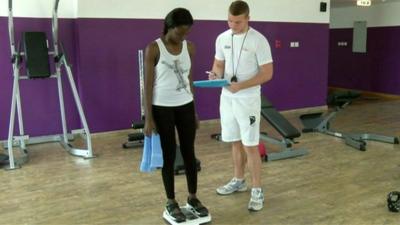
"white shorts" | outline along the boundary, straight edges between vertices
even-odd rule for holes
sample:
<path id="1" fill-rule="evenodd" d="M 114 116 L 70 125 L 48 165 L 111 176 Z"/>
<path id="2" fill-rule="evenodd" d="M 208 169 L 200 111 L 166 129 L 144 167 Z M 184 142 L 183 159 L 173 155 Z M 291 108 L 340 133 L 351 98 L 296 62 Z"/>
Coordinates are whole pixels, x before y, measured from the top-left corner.
<path id="1" fill-rule="evenodd" d="M 222 134 L 221 134 L 223 142 L 230 142 L 241 141 L 244 146 L 256 146 L 259 144 L 260 128 L 261 96 L 241 97 L 229 97 L 221 94 L 220 101 L 220 111 Z"/>

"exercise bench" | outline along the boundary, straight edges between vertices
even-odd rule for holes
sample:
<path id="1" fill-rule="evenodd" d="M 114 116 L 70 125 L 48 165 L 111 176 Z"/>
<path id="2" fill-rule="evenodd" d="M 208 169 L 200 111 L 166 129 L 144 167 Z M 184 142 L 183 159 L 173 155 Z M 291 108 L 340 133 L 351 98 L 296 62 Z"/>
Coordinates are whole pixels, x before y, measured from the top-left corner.
<path id="1" fill-rule="evenodd" d="M 266 159 L 267 161 L 271 161 L 302 156 L 308 154 L 307 150 L 302 148 L 296 149 L 292 148 L 294 144 L 299 143 L 295 139 L 301 137 L 301 132 L 294 127 L 281 113 L 276 110 L 266 97 L 262 96 L 261 99 L 261 116 L 283 137 L 280 139 L 270 136 L 262 131 L 260 135 L 260 139 L 269 143 L 277 145 L 281 147 L 281 150 L 278 152 L 268 152 Z"/>
<path id="2" fill-rule="evenodd" d="M 399 137 L 387 136 L 378 134 L 364 133 L 347 133 L 338 131 L 331 129 L 331 122 L 337 115 L 341 111 L 351 104 L 353 100 L 359 98 L 361 94 L 353 93 L 334 93 L 333 96 L 329 96 L 327 100 L 332 99 L 334 100 L 328 102 L 335 104 L 335 109 L 330 112 L 325 114 L 321 112 L 301 115 L 300 119 L 304 126 L 303 131 L 304 133 L 311 132 L 317 132 L 328 135 L 340 138 L 344 140 L 345 144 L 350 146 L 358 150 L 362 151 L 366 151 L 367 140 L 387 143 L 394 144 L 399 144 Z"/>

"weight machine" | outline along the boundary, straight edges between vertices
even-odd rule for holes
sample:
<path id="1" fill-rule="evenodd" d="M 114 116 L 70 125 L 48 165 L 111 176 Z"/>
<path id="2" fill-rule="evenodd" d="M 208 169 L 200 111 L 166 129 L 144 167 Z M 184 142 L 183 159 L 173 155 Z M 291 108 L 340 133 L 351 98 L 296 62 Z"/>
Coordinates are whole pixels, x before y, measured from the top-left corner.
<path id="1" fill-rule="evenodd" d="M 50 142 L 59 142 L 71 155 L 83 157 L 84 159 L 93 158 L 91 136 L 73 77 L 70 65 L 67 60 L 67 56 L 62 44 L 58 41 L 58 19 L 57 15 L 59 0 L 55 0 L 52 17 L 52 42 L 53 48 L 51 52 L 48 48 L 48 41 L 45 32 L 23 32 L 21 43 L 16 44 L 15 39 L 12 0 L 9 0 L 9 7 L 8 24 L 11 54 L 11 60 L 13 71 L 13 83 L 10 119 L 8 137 L 6 148 L 8 153 L 8 157 L 9 165 L 7 169 L 15 169 L 28 160 L 28 152 L 26 146 L 30 144 L 34 144 Z M 20 80 L 41 79 L 48 79 L 53 78 L 57 80 L 58 92 L 61 116 L 62 134 L 31 138 L 25 134 L 23 123 L 21 102 L 20 89 Z M 83 128 L 78 130 L 73 130 L 68 134 L 65 113 L 61 70 L 64 67 L 68 79 Z M 78 133 L 86 141 L 86 148 L 82 149 L 73 147 L 70 142 Z M 19 136 L 14 136 L 14 125 L 16 113 L 17 114 L 19 129 Z M 14 147 L 19 147 L 21 154 L 19 158 L 15 158 L 14 153 Z M 25 62 L 26 71 L 27 75 L 21 75 L 20 70 L 23 62 Z M 55 71 L 51 71 L 50 63 L 54 63 Z"/>

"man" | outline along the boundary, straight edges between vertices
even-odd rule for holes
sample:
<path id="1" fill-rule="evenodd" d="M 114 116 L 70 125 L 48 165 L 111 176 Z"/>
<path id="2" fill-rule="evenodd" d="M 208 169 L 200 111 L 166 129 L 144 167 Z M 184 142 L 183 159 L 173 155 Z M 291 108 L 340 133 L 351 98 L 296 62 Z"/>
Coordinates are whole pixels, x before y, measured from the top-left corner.
<path id="1" fill-rule="evenodd" d="M 249 26 L 249 7 L 247 3 L 243 1 L 233 1 L 229 8 L 228 25 L 230 29 L 220 34 L 216 40 L 216 52 L 212 70 L 209 74 L 209 79 L 225 79 L 230 81 L 230 85 L 222 89 L 220 100 L 220 110 L 222 133 L 222 141 L 232 143 L 232 152 L 234 167 L 234 177 L 230 182 L 216 189 L 217 193 L 221 195 L 227 195 L 248 190 L 244 178 L 244 171 L 246 164 L 246 160 L 251 176 L 251 181 L 252 185 L 251 196 L 248 206 L 249 211 L 258 211 L 263 208 L 264 198 L 263 191 L 261 185 L 261 159 L 258 150 L 260 128 L 261 92 L 261 85 L 272 78 L 273 70 L 271 51 L 267 39 L 260 33 Z"/>

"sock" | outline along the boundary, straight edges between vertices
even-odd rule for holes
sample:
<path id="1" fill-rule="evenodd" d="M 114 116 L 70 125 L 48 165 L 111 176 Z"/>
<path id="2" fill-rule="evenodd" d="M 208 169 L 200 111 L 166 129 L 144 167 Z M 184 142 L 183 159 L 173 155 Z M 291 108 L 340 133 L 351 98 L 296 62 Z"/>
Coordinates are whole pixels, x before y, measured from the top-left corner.
<path id="1" fill-rule="evenodd" d="M 260 187 L 256 188 L 252 188 L 252 191 L 262 192 L 262 188 Z"/>
<path id="2" fill-rule="evenodd" d="M 240 178 L 240 179 L 236 177 L 234 177 L 235 180 L 241 182 L 245 181 L 244 180 L 244 178 Z"/>

